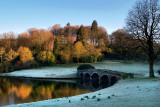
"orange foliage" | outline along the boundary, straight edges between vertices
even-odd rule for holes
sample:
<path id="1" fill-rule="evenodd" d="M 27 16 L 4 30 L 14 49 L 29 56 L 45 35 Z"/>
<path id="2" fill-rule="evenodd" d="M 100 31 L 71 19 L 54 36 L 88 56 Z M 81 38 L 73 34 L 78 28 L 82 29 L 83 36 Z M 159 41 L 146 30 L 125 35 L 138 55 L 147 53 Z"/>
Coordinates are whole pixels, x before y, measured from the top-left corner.
<path id="1" fill-rule="evenodd" d="M 18 97 L 23 99 L 23 100 L 27 98 L 28 96 L 29 98 L 29 96 L 32 91 L 32 87 L 24 84 L 20 85 L 19 87 L 15 87 L 15 86 L 11 88 L 10 93 L 15 92 L 17 96 Z"/>
<path id="2" fill-rule="evenodd" d="M 30 47 L 31 45 L 30 39 L 30 35 L 26 33 L 21 33 L 23 34 L 19 34 L 17 39 L 18 41 L 18 47 L 22 46 L 26 47 Z"/>

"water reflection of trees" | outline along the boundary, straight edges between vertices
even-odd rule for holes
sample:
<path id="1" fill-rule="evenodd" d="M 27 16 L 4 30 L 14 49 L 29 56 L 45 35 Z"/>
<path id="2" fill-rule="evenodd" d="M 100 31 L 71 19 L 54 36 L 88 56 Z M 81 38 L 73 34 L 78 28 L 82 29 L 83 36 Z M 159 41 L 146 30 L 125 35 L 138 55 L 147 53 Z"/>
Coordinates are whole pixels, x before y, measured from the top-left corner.
<path id="1" fill-rule="evenodd" d="M 64 85 L 60 87 L 58 87 L 60 88 L 54 91 L 54 96 L 55 98 L 59 98 L 63 96 L 66 97 L 70 96 L 77 95 L 84 93 L 86 93 L 90 92 L 90 91 L 82 89 L 76 88 L 74 87 L 78 87 L 76 85 L 72 84 L 68 84 Z"/>
<path id="2" fill-rule="evenodd" d="M 80 94 L 90 92 L 86 90 L 78 88 L 79 87 L 75 84 L 64 83 L 56 82 L 44 81 L 26 80 L 12 79 L 0 78 L 0 106 L 3 105 L 7 105 L 11 103 L 9 102 L 13 102 L 11 104 L 23 103 L 27 102 L 31 102 L 36 101 L 49 99 L 54 98 L 67 97 L 75 95 L 79 95 Z M 11 100 L 13 101 L 8 101 Z"/>

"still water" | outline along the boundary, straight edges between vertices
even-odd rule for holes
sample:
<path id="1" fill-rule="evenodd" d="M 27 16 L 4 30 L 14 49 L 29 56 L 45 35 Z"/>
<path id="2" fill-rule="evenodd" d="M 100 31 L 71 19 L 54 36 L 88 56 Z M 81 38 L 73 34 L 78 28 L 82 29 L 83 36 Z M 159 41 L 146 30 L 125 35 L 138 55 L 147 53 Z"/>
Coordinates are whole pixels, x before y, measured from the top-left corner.
<path id="1" fill-rule="evenodd" d="M 76 83 L 57 82 L 53 81 L 35 80 L 27 79 L 15 79 L 0 78 L 0 106 L 7 105 L 23 103 L 33 102 L 43 100 L 52 99 L 56 98 L 67 97 L 82 94 L 90 92 L 88 89 L 79 88 L 78 84 Z"/>
<path id="2" fill-rule="evenodd" d="M 0 106 L 7 105 L 16 104 L 33 102 L 38 101 L 50 99 L 66 97 L 83 94 L 98 90 L 109 86 L 101 87 L 100 84 L 97 84 L 97 80 L 95 84 L 92 82 L 94 81 L 90 82 L 82 83 L 82 80 L 77 80 L 70 82 L 59 82 L 48 80 L 42 80 L 24 79 L 6 78 L 0 78 Z M 91 83 L 90 85 L 88 84 Z M 96 88 L 95 86 L 96 84 Z"/>

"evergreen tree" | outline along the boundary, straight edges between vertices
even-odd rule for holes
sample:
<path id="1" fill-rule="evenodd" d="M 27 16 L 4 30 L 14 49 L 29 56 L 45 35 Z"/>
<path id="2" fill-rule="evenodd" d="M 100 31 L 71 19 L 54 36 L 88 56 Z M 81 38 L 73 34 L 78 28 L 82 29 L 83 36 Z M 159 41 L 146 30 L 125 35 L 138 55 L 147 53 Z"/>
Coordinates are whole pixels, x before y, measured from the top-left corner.
<path id="1" fill-rule="evenodd" d="M 83 25 L 81 25 L 77 33 L 77 37 L 76 41 L 80 41 L 84 44 L 86 41 L 86 33 L 85 29 Z"/>
<path id="2" fill-rule="evenodd" d="M 70 33 L 71 28 L 70 27 L 70 23 L 68 22 L 65 28 L 65 32 L 64 33 L 66 37 L 69 36 L 70 36 L 71 31 Z"/>
<path id="3" fill-rule="evenodd" d="M 92 44 L 94 44 L 95 45 L 98 41 L 98 25 L 96 20 L 94 20 L 91 27 L 91 40 Z"/>
<path id="4" fill-rule="evenodd" d="M 66 26 L 69 27 L 70 25 L 69 21 Z"/>
<path id="5" fill-rule="evenodd" d="M 57 38 L 56 38 L 54 42 L 54 47 L 53 52 L 57 57 L 60 53 L 60 44 Z"/>

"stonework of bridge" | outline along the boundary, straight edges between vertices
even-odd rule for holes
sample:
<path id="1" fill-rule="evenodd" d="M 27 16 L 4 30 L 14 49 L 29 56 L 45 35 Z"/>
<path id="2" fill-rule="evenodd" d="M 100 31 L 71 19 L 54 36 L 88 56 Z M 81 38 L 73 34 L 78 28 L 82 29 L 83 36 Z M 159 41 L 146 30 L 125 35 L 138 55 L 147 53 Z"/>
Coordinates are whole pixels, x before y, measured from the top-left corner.
<path id="1" fill-rule="evenodd" d="M 122 78 L 122 76 L 124 73 L 116 71 L 109 70 L 103 69 L 88 69 L 86 70 L 78 70 L 78 76 L 81 80 L 81 84 L 83 84 L 83 85 L 91 88 L 96 89 L 92 83 L 93 81 L 97 83 L 95 84 L 101 85 L 103 88 L 103 85 L 107 86 L 107 87 L 112 85 L 116 83 L 116 82 Z M 101 88 L 100 86 L 99 88 Z"/>

